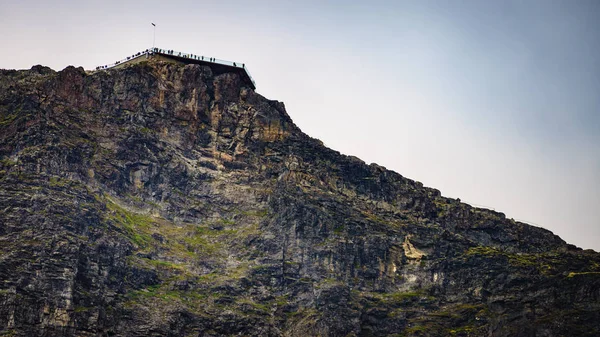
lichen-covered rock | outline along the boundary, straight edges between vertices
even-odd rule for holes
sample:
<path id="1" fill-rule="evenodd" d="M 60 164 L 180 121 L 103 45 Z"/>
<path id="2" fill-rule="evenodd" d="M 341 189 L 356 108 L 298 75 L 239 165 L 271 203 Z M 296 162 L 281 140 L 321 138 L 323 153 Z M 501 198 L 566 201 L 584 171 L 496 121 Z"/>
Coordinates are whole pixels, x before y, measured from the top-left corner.
<path id="1" fill-rule="evenodd" d="M 12 336 L 195 336 L 247 335 L 252 336 L 364 336 L 387 335 L 420 336 L 555 336 L 600 334 L 600 254 L 570 246 L 547 230 L 506 219 L 503 214 L 469 206 L 375 164 L 339 154 L 301 132 L 287 114 L 282 103 L 266 99 L 244 85 L 235 74 L 214 75 L 209 67 L 150 61 L 121 69 L 89 73 L 71 66 L 59 72 L 38 65 L 26 71 L 0 70 L 0 334 Z"/>

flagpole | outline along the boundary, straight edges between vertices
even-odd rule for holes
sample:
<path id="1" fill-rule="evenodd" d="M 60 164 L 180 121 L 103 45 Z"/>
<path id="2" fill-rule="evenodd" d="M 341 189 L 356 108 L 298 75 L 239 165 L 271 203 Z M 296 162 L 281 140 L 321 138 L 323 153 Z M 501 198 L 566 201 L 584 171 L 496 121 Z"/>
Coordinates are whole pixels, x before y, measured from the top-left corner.
<path id="1" fill-rule="evenodd" d="M 153 37 L 153 44 L 152 48 L 154 51 L 155 45 L 155 41 L 156 25 L 153 23 L 152 22 L 154 32 Z"/>

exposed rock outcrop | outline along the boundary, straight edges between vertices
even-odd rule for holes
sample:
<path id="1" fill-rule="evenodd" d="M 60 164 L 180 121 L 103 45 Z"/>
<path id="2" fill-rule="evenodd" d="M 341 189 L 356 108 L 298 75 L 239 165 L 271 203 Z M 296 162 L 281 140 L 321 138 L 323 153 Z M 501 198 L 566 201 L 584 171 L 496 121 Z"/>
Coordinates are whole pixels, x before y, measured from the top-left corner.
<path id="1" fill-rule="evenodd" d="M 9 336 L 212 336 L 223 335 L 288 336 L 456 335 L 469 336 L 551 336 L 600 334 L 600 254 L 570 246 L 549 231 L 508 219 L 501 213 L 472 207 L 380 166 L 342 155 L 299 131 L 280 102 L 269 100 L 243 85 L 236 74 L 213 75 L 209 67 L 148 62 L 121 69 L 88 74 L 81 68 L 69 67 L 57 73 L 40 65 L 24 71 L 0 70 L 0 332 Z"/>

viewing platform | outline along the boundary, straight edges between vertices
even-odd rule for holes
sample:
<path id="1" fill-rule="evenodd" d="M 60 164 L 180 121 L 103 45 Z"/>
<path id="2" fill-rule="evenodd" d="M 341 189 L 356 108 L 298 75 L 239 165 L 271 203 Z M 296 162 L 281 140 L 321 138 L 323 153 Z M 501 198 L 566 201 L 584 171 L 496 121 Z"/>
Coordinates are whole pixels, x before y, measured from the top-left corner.
<path id="1" fill-rule="evenodd" d="M 232 72 L 239 74 L 243 82 L 248 85 L 254 90 L 256 89 L 256 84 L 249 71 L 244 63 L 228 61 L 189 53 L 184 53 L 176 51 L 157 48 L 150 48 L 127 57 L 114 63 L 96 67 L 95 70 L 97 71 L 115 68 L 119 68 L 144 61 L 150 58 L 170 62 L 182 64 L 197 64 L 209 66 L 215 75 Z"/>

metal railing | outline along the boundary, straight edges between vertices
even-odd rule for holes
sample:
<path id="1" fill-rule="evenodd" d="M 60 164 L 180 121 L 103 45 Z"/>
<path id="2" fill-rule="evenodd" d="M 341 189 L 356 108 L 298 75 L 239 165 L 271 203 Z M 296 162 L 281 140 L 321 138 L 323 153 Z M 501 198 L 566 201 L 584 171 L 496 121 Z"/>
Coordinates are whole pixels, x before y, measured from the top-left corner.
<path id="1" fill-rule="evenodd" d="M 150 48 L 134 54 L 123 59 L 110 64 L 96 67 L 95 70 L 106 70 L 135 59 L 146 56 L 146 55 L 159 54 L 167 55 L 181 58 L 200 61 L 243 69 L 246 74 L 252 83 L 254 87 L 256 87 L 256 83 L 244 63 L 228 61 L 210 57 L 188 53 L 184 53 L 172 50 L 168 50 L 159 48 Z"/>
<path id="2" fill-rule="evenodd" d="M 132 60 L 152 53 L 152 49 L 147 49 L 145 50 L 137 53 L 127 57 L 123 59 L 107 65 L 104 65 L 96 67 L 95 70 L 104 70 L 112 68 L 119 65 L 120 64 L 125 63 Z"/>
<path id="3" fill-rule="evenodd" d="M 243 69 L 254 86 L 257 86 L 253 78 L 244 63 L 239 62 L 235 62 L 199 55 L 188 53 L 179 52 L 174 50 L 167 50 L 159 48 L 154 48 L 150 50 L 154 53 L 174 56 L 187 59 L 207 62 L 217 64 L 233 67 L 239 68 Z"/>

